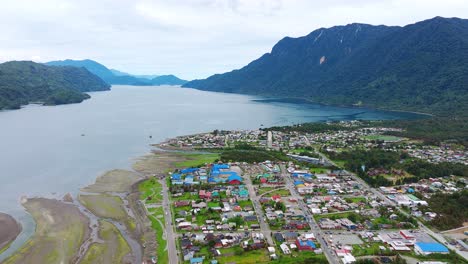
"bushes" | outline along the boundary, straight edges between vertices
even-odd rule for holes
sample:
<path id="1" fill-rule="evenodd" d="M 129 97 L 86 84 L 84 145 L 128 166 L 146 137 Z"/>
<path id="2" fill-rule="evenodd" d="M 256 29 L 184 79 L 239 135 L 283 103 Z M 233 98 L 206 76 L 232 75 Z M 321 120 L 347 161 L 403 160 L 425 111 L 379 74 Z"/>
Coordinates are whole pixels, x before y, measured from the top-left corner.
<path id="1" fill-rule="evenodd" d="M 431 225 L 441 230 L 453 229 L 461 226 L 466 221 L 468 221 L 468 190 L 464 190 L 461 192 L 450 194 L 445 194 L 441 193 L 433 195 L 428 201 L 430 209 L 438 214 L 436 218 L 431 221 Z"/>

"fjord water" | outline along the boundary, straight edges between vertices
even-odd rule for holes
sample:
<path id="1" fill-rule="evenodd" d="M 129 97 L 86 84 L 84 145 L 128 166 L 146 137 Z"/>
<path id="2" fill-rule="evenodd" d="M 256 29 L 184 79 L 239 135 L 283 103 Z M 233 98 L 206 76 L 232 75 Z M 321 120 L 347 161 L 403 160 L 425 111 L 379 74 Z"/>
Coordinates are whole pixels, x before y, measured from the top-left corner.
<path id="1" fill-rule="evenodd" d="M 19 244 L 33 232 L 33 226 L 30 218 L 21 207 L 19 202 L 21 195 L 61 197 L 68 192 L 75 193 L 82 187 L 93 182 L 97 176 L 107 170 L 115 168 L 129 168 L 134 159 L 150 151 L 150 144 L 159 142 L 167 138 L 181 135 L 211 131 L 215 129 L 253 129 L 265 126 L 297 124 L 301 122 L 363 119 L 367 120 L 382 119 L 417 118 L 415 114 L 379 111 L 359 108 L 346 108 L 272 100 L 263 101 L 258 97 L 242 95 L 207 92 L 191 89 L 167 86 L 151 87 L 113 86 L 111 91 L 90 93 L 92 98 L 80 104 L 53 106 L 28 106 L 20 110 L 0 112 L 0 211 L 15 215 L 23 224 L 25 230 L 14 246 Z"/>

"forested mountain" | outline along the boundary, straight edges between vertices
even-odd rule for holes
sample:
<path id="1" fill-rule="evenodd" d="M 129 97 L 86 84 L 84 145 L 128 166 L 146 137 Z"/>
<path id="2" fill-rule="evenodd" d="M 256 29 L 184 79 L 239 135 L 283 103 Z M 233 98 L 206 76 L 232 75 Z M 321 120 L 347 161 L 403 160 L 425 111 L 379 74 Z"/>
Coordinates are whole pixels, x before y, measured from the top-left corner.
<path id="1" fill-rule="evenodd" d="M 360 105 L 381 108 L 418 111 L 443 115 L 450 114 L 466 115 L 468 111 L 468 48 L 468 20 L 456 18 L 445 18 L 438 17 L 402 27 L 375 26 L 363 24 L 354 24 L 318 29 L 303 37 L 297 38 L 286 37 L 277 43 L 271 51 L 241 69 L 226 73 L 214 75 L 206 79 L 188 82 L 183 86 L 205 90 L 227 92 L 289 97 L 299 97 L 318 102 L 342 105 Z"/>
<path id="2" fill-rule="evenodd" d="M 16 109 L 23 105 L 33 102 L 39 102 L 50 105 L 73 103 L 81 102 L 90 97 L 83 92 L 109 90 L 110 86 L 101 79 L 84 68 L 68 67 L 54 67 L 27 61 L 13 61 L 0 64 L 0 109 Z"/>
<path id="3" fill-rule="evenodd" d="M 143 86 L 146 85 L 181 85 L 187 82 L 178 78 L 173 75 L 156 76 L 153 78 L 149 78 L 150 76 L 135 76 L 127 73 L 112 69 L 112 70 L 97 62 L 89 59 L 85 60 L 71 60 L 67 59 L 62 61 L 53 61 L 45 63 L 51 66 L 68 66 L 83 67 L 87 69 L 101 78 L 105 81 L 110 84 L 131 85 Z"/>
<path id="4" fill-rule="evenodd" d="M 152 79 L 151 80 L 151 84 L 154 85 L 182 85 L 188 82 L 177 77 L 173 75 L 160 75 L 162 76 L 158 76 Z"/>

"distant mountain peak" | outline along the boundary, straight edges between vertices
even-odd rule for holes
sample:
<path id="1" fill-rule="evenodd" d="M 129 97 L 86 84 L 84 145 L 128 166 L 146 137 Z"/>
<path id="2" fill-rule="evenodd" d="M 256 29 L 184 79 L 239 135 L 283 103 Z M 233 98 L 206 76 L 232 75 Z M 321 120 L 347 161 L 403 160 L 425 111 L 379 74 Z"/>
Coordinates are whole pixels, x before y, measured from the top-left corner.
<path id="1" fill-rule="evenodd" d="M 66 59 L 61 61 L 53 61 L 46 63 L 46 65 L 55 66 L 66 66 L 83 67 L 95 74 L 101 78 L 105 81 L 110 84 L 135 85 L 141 86 L 160 85 L 181 85 L 188 82 L 180 79 L 173 75 L 160 76 L 156 75 L 134 75 L 113 69 L 109 69 L 105 66 L 91 59 L 77 60 Z"/>
<path id="2" fill-rule="evenodd" d="M 358 23 L 317 29 L 305 36 L 296 38 L 286 37 L 275 44 L 270 52 L 253 61 L 241 69 L 222 74 L 216 74 L 206 79 L 188 82 L 184 87 L 198 88 L 203 90 L 305 98 L 314 101 L 336 104 L 352 105 L 359 101 L 366 106 L 404 110 L 423 111 L 438 113 L 468 112 L 468 105 L 461 103 L 468 101 L 468 28 L 468 19 L 436 17 L 402 27 L 398 26 L 371 25 Z"/>

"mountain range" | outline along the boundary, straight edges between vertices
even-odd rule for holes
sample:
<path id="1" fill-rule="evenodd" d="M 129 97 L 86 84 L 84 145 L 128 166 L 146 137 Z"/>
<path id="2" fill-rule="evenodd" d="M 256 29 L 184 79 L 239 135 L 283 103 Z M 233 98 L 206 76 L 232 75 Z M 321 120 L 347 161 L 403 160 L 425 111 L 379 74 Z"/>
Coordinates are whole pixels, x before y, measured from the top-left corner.
<path id="1" fill-rule="evenodd" d="M 109 69 L 105 66 L 95 61 L 87 59 L 85 60 L 72 60 L 69 59 L 61 61 L 55 61 L 47 62 L 46 65 L 53 66 L 66 66 L 83 67 L 85 68 L 99 77 L 109 84 L 124 85 L 148 86 L 151 85 L 181 85 L 187 82 L 173 75 L 168 75 L 154 76 L 150 75 L 142 76 L 133 75 L 113 69 Z"/>
<path id="2" fill-rule="evenodd" d="M 28 61 L 13 61 L 0 64 L 0 109 L 17 109 L 26 104 L 34 102 L 51 105 L 74 103 L 78 103 L 91 97 L 84 92 L 109 90 L 110 86 L 101 79 L 84 68 L 70 67 L 54 67 Z"/>
<path id="3" fill-rule="evenodd" d="M 296 97 L 327 104 L 367 106 L 377 108 L 418 111 L 442 115 L 460 114 L 465 116 L 468 110 L 468 19 L 434 17 L 435 18 L 402 27 L 396 26 L 376 26 L 358 23 L 318 29 L 305 36 L 297 38 L 286 37 L 281 40 L 267 53 L 240 69 L 222 74 L 217 74 L 205 79 L 188 82 L 182 86 L 211 91 L 252 94 L 279 97 Z"/>

